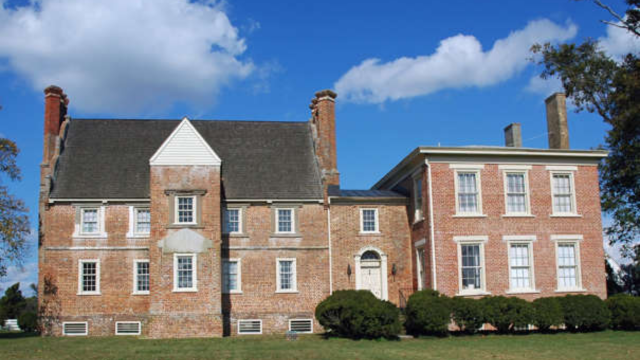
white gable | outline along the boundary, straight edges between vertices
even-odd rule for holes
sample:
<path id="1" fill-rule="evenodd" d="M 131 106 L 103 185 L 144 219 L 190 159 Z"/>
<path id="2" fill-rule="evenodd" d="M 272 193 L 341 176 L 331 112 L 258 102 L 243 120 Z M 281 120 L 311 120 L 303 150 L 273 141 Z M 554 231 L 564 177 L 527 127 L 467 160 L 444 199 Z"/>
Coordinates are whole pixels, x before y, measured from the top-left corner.
<path id="1" fill-rule="evenodd" d="M 193 126 L 186 116 L 177 127 L 150 159 L 150 165 L 213 165 L 220 166 L 221 160 Z"/>

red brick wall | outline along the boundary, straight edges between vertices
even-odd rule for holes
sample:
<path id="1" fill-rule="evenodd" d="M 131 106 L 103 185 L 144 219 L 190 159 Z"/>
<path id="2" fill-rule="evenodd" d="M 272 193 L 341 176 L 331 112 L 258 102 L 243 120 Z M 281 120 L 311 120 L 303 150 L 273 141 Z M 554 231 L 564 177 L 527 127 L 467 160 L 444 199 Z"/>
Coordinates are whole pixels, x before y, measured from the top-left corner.
<path id="1" fill-rule="evenodd" d="M 580 234 L 585 238 L 579 245 L 583 287 L 587 292 L 605 298 L 606 293 L 602 229 L 597 166 L 578 166 L 575 176 L 577 210 L 580 217 L 549 217 L 552 212 L 550 174 L 543 165 L 534 165 L 529 172 L 529 178 L 532 218 L 515 218 L 501 217 L 505 213 L 503 175 L 497 164 L 486 164 L 481 171 L 482 205 L 485 218 L 455 218 L 454 170 L 450 168 L 448 163 L 432 163 L 432 176 L 434 203 L 435 238 L 438 290 L 450 296 L 458 294 L 458 270 L 457 245 L 453 240 L 453 236 L 486 235 L 490 238 L 485 245 L 486 289 L 493 295 L 504 295 L 509 288 L 508 259 L 508 244 L 501 239 L 506 235 L 536 235 L 537 239 L 533 244 L 535 284 L 540 293 L 520 296 L 529 299 L 542 296 L 558 296 L 564 293 L 556 293 L 556 261 L 555 244 L 550 240 L 551 235 L 568 234 Z"/>

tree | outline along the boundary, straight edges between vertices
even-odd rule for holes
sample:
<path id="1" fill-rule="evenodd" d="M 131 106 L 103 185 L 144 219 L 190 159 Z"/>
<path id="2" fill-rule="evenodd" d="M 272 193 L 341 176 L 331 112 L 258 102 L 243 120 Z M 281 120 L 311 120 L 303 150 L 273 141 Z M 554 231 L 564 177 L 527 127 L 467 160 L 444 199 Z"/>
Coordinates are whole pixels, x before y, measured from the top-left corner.
<path id="1" fill-rule="evenodd" d="M 605 229 L 611 243 L 619 243 L 623 245 L 623 252 L 626 257 L 632 256 L 633 245 L 640 235 L 640 103 L 636 100 L 640 98 L 640 60 L 637 54 L 628 54 L 621 59 L 614 59 L 601 51 L 598 42 L 590 39 L 580 44 L 541 45 L 537 44 L 532 47 L 533 53 L 542 55 L 538 63 L 544 67 L 540 76 L 544 79 L 558 77 L 561 81 L 567 96 L 575 104 L 577 112 L 586 111 L 599 114 L 611 127 L 605 138 L 606 148 L 611 152 L 600 166 L 601 188 L 601 201 L 603 210 L 612 216 L 613 223 Z M 628 7 L 624 16 L 620 16 L 609 7 L 598 0 L 593 0 L 596 5 L 608 11 L 616 22 L 602 21 L 607 24 L 625 29 L 634 36 L 640 37 L 640 12 L 637 8 L 640 4 L 640 0 L 626 0 Z"/>
<path id="2" fill-rule="evenodd" d="M 624 287 L 622 284 L 623 280 L 622 279 L 622 268 L 619 275 L 611 266 L 608 259 L 605 259 L 606 280 L 607 292 L 607 296 L 610 297 L 616 294 L 624 292 Z"/>
<path id="3" fill-rule="evenodd" d="M 3 326 L 6 319 L 17 319 L 22 313 L 26 305 L 25 300 L 19 288 L 20 283 L 16 283 L 10 287 L 6 290 L 4 296 L 0 300 L 0 322 Z"/>
<path id="4" fill-rule="evenodd" d="M 0 138 L 0 277 L 6 275 L 7 267 L 7 263 L 20 263 L 27 246 L 26 239 L 30 232 L 27 214 L 28 210 L 25 206 L 22 200 L 16 198 L 9 191 L 7 187 L 2 184 L 2 178 L 7 177 L 13 181 L 17 181 L 21 179 L 20 169 L 17 167 L 16 160 L 19 150 L 14 142 L 4 138 Z"/>
<path id="5" fill-rule="evenodd" d="M 635 296 L 640 296 L 640 245 L 636 245 L 634 249 L 635 255 L 632 263 L 621 265 L 621 277 L 623 284 L 624 292 L 628 293 Z"/>

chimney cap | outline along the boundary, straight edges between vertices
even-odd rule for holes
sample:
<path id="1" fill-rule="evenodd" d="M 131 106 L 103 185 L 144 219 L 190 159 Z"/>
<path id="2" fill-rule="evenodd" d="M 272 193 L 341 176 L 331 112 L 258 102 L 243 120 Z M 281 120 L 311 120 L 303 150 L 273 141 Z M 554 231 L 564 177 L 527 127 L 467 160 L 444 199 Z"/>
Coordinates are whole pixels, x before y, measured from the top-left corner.
<path id="1" fill-rule="evenodd" d="M 329 96 L 331 99 L 335 99 L 337 97 L 337 93 L 329 89 L 324 89 L 326 90 L 322 90 L 315 93 L 316 98 L 320 99 L 321 98 Z"/>
<path id="2" fill-rule="evenodd" d="M 555 92 L 545 99 L 545 103 L 548 103 L 558 97 L 562 97 L 566 99 L 566 94 L 562 92 Z"/>
<path id="3" fill-rule="evenodd" d="M 63 96 L 63 89 L 55 85 L 50 85 L 44 89 L 44 92 L 46 95 L 51 94 L 55 94 L 61 96 Z"/>

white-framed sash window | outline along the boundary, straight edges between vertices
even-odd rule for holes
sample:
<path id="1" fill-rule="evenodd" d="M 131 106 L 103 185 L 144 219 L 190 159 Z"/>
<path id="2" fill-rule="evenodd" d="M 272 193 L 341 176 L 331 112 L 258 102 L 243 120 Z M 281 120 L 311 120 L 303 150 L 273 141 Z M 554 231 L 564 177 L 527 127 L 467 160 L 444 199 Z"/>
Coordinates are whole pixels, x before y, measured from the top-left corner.
<path id="1" fill-rule="evenodd" d="M 133 293 L 137 295 L 148 295 L 150 291 L 150 263 L 148 259 L 136 259 L 134 261 L 134 265 L 133 272 L 134 270 L 133 283 Z"/>
<path id="2" fill-rule="evenodd" d="M 241 293 L 241 259 L 227 259 L 223 261 L 223 292 L 232 294 L 233 293 Z"/>
<path id="3" fill-rule="evenodd" d="M 197 196 L 175 196 L 175 224 L 196 224 L 197 219 L 196 216 L 196 202 Z"/>
<path id="4" fill-rule="evenodd" d="M 485 264 L 484 245 L 488 240 L 488 236 L 456 236 L 453 240 L 457 243 L 458 251 L 459 295 L 482 295 L 487 294 L 486 289 Z"/>
<path id="5" fill-rule="evenodd" d="M 296 259 L 292 258 L 277 258 L 276 261 L 276 281 L 277 283 L 276 292 L 281 293 L 293 292 L 297 292 L 296 265 Z"/>
<path id="6" fill-rule="evenodd" d="M 174 254 L 174 285 L 173 292 L 193 292 L 197 291 L 197 258 L 196 254 Z"/>
<path id="7" fill-rule="evenodd" d="M 87 260 L 83 259 L 78 261 L 78 295 L 100 295 L 100 259 L 91 259 Z"/>
<path id="8" fill-rule="evenodd" d="M 378 209 L 372 208 L 361 208 L 360 211 L 360 222 L 361 228 L 360 226 L 361 233 L 379 233 L 379 224 Z"/>

